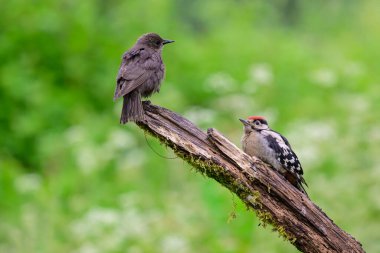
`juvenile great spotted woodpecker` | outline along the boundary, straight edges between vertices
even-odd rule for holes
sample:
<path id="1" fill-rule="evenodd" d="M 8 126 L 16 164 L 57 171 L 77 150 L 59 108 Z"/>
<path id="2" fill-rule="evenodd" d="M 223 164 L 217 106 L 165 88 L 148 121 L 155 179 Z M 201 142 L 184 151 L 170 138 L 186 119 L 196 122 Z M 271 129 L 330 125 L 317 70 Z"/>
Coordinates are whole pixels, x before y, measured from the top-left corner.
<path id="1" fill-rule="evenodd" d="M 269 164 L 277 171 L 281 174 L 294 186 L 302 192 L 307 195 L 303 185 L 307 185 L 303 177 L 303 170 L 298 158 L 292 149 L 287 139 L 277 132 L 269 128 L 268 124 L 264 117 L 258 116 L 251 116 L 246 120 L 240 119 L 244 126 L 244 134 L 241 141 L 244 152 L 251 156 L 256 156 L 261 160 Z"/>

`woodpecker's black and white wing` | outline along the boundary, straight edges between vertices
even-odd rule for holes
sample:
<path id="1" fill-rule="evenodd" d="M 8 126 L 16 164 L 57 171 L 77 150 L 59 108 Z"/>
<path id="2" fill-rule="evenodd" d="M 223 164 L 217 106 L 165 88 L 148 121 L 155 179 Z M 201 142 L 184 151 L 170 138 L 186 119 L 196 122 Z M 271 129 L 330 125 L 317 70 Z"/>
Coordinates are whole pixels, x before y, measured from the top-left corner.
<path id="1" fill-rule="evenodd" d="M 297 156 L 293 151 L 290 144 L 286 138 L 280 134 L 272 130 L 268 130 L 264 133 L 264 137 L 268 142 L 270 148 L 275 152 L 277 160 L 281 163 L 283 167 L 287 172 L 284 176 L 295 186 L 306 194 L 306 192 L 302 184 L 307 185 L 303 177 L 303 170 L 300 162 Z"/>

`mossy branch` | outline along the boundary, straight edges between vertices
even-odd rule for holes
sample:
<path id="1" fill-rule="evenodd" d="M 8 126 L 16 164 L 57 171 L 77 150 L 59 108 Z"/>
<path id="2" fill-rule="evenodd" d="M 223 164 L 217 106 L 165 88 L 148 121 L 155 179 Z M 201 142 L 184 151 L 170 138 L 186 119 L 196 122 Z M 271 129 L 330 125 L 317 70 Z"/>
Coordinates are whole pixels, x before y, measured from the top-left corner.
<path id="1" fill-rule="evenodd" d="M 208 129 L 206 134 L 187 119 L 167 109 L 144 102 L 145 121 L 137 123 L 139 127 L 158 139 L 163 143 L 173 149 L 178 156 L 193 166 L 200 172 L 214 179 L 234 193 L 254 212 L 261 221 L 262 225 L 270 224 L 281 236 L 303 252 L 364 252 L 360 243 L 347 233 L 341 229 L 317 206 L 308 198 L 287 182 L 267 165 L 257 158 L 249 157 L 215 129 Z"/>

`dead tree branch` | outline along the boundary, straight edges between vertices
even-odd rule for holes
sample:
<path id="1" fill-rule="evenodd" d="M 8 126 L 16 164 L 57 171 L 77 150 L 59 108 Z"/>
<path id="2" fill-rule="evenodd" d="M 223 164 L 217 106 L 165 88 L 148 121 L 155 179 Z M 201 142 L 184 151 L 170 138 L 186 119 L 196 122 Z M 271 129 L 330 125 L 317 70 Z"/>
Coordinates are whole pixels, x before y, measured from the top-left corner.
<path id="1" fill-rule="evenodd" d="M 137 123 L 140 127 L 174 150 L 177 155 L 192 165 L 200 172 L 214 179 L 234 193 L 252 210 L 256 213 L 263 225 L 271 224 L 276 231 L 302 252 L 364 252 L 362 245 L 350 235 L 341 229 L 317 206 L 263 162 L 259 159 L 250 157 L 243 152 L 216 130 L 211 128 L 205 133 L 188 120 L 177 114 L 164 108 L 152 105 L 148 102 L 144 102 L 146 121 Z"/>

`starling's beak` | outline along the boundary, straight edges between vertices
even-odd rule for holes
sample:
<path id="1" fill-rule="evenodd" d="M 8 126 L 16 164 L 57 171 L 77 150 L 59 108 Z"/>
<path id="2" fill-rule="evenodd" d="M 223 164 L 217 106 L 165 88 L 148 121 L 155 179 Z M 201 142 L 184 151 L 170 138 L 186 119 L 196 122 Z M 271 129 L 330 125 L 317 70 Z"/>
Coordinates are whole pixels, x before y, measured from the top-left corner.
<path id="1" fill-rule="evenodd" d="M 164 45 L 167 44 L 175 42 L 174 40 L 164 40 L 163 43 Z"/>
<path id="2" fill-rule="evenodd" d="M 238 119 L 246 126 L 247 125 L 249 125 L 248 121 L 242 119 Z"/>

